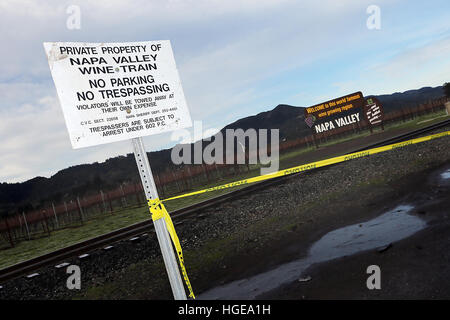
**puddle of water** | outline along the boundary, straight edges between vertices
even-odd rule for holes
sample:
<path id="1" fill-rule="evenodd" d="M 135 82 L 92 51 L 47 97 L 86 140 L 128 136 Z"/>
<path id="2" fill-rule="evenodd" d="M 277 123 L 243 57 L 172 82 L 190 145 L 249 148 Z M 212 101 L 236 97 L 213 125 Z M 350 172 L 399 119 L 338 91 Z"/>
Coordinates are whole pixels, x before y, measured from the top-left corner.
<path id="1" fill-rule="evenodd" d="M 441 178 L 445 180 L 448 179 L 450 179 L 450 169 L 446 170 L 445 172 L 441 173 Z"/>
<path id="2" fill-rule="evenodd" d="M 408 205 L 401 205 L 373 219 L 363 223 L 348 226 L 329 232 L 311 246 L 307 257 L 284 264 L 274 269 L 247 279 L 238 280 L 205 292 L 197 298 L 202 299 L 252 299 L 261 294 L 277 288 L 282 285 L 297 280 L 305 270 L 313 264 L 330 260 L 368 250 L 384 246 L 407 237 L 426 227 L 426 222 L 418 217 L 407 214 L 414 208 Z"/>

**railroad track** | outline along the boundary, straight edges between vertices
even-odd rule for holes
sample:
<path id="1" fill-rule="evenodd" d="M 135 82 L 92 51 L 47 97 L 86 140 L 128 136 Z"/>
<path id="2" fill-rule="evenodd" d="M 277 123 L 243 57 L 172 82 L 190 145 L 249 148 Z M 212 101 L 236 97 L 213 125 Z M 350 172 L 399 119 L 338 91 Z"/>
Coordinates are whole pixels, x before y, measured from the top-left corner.
<path id="1" fill-rule="evenodd" d="M 353 152 L 357 152 L 372 148 L 380 147 L 386 145 L 404 141 L 410 139 L 437 129 L 439 129 L 447 126 L 450 125 L 450 119 L 448 119 L 423 128 L 418 129 L 410 132 L 387 139 L 377 143 L 372 144 L 363 148 L 356 150 Z"/>
<path id="2" fill-rule="evenodd" d="M 149 219 L 114 231 L 46 254 L 37 257 L 5 268 L 0 270 L 0 284 L 12 279 L 25 275 L 40 268 L 61 262 L 66 259 L 98 249 L 122 240 L 138 236 L 153 230 L 153 224 L 151 219 Z M 312 171 L 301 172 L 264 181 L 252 184 L 241 189 L 231 191 L 227 193 L 172 212 L 171 213 L 172 218 L 175 222 L 183 217 L 188 216 L 200 210 L 215 206 L 233 199 L 247 195 L 259 190 L 284 183 L 288 180 L 300 174 L 310 174 L 315 171 L 327 169 L 323 167 Z M 428 132 L 450 125 L 450 119 L 391 138 L 364 147 L 351 152 L 357 152 L 394 143 L 401 142 Z"/>

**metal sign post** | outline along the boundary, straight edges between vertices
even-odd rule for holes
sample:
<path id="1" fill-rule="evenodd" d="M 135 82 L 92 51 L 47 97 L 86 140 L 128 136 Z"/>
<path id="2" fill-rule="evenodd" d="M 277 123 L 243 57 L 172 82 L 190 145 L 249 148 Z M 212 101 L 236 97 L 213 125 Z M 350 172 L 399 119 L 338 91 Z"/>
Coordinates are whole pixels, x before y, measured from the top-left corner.
<path id="1" fill-rule="evenodd" d="M 166 224 L 164 219 L 159 219 L 154 221 L 155 229 L 165 265 L 174 297 L 177 300 L 187 300 L 186 295 L 176 259 L 168 232 Z M 147 200 L 152 199 L 157 199 L 158 195 L 152 172 L 143 143 L 142 138 L 132 138 L 132 143 L 135 157 L 141 180 Z"/>

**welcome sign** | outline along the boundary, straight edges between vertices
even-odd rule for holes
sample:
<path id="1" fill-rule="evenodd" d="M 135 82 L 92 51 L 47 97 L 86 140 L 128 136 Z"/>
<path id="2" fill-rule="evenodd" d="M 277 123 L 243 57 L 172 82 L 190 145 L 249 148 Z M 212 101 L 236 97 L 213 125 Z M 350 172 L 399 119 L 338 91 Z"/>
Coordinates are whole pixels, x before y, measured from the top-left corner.
<path id="1" fill-rule="evenodd" d="M 366 104 L 362 92 L 357 92 L 319 104 L 304 109 L 305 115 L 305 123 L 316 133 L 324 132 L 359 122 L 363 120 L 362 111 L 362 107 Z"/>

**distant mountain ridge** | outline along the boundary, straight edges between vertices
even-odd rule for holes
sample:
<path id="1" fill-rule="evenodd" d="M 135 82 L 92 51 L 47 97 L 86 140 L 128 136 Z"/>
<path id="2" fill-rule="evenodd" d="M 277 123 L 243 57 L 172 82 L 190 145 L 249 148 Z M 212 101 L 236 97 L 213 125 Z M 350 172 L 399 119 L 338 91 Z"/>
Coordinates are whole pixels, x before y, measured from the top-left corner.
<path id="1" fill-rule="evenodd" d="M 73 195 L 83 195 L 90 192 L 97 192 L 101 189 L 113 188 L 125 181 L 138 181 L 138 174 L 133 154 L 128 155 L 111 158 L 101 163 L 84 164 L 70 167 L 62 170 L 49 178 L 37 177 L 21 183 L 0 183 L 0 216 L 15 209 L 19 205 L 23 206 L 29 204 L 35 206 L 43 200 L 59 201 Z M 304 123 L 304 108 L 281 104 L 273 109 L 240 119 L 224 127 L 221 131 L 240 128 L 246 130 L 250 128 L 261 129 L 271 129 L 278 128 L 280 132 L 280 139 L 294 139 L 310 134 L 310 128 Z M 443 86 L 427 87 L 415 90 L 409 90 L 405 92 L 374 96 L 380 100 L 386 113 L 402 108 L 414 106 L 432 99 L 440 98 L 444 95 Z M 174 170 L 175 166 L 171 163 L 170 157 L 171 148 L 148 153 L 152 163 L 153 172 L 159 172 L 169 169 Z"/>
<path id="2" fill-rule="evenodd" d="M 256 115 L 243 118 L 236 121 L 224 127 L 221 131 L 228 129 L 235 129 L 239 128 L 246 130 L 251 128 L 260 129 L 280 129 L 280 138 L 288 138 L 299 137 L 309 133 L 310 128 L 306 126 L 303 120 L 304 118 L 304 107 L 297 107 L 284 104 L 281 104 L 269 111 L 262 112 Z"/>
<path id="3" fill-rule="evenodd" d="M 437 87 L 425 87 L 418 89 L 410 90 L 403 92 L 397 92 L 392 94 L 376 95 L 375 97 L 379 99 L 383 106 L 383 108 L 386 113 L 398 109 L 414 106 L 414 105 L 426 102 L 430 100 L 439 98 L 444 96 L 443 86 L 439 86 Z"/>

